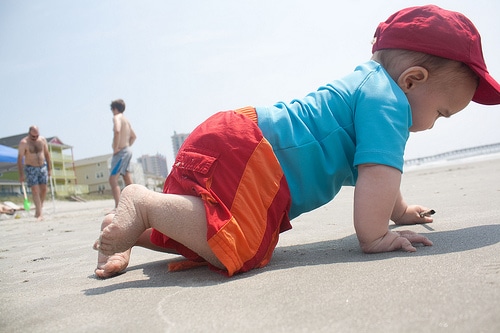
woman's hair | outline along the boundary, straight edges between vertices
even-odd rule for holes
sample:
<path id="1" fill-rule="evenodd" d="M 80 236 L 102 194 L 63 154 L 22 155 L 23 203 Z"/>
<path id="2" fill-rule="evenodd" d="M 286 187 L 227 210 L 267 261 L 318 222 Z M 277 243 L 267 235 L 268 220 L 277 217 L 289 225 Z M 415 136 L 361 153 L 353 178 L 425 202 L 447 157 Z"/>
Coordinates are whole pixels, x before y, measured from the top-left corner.
<path id="1" fill-rule="evenodd" d="M 125 110 L 125 103 L 122 99 L 118 99 L 113 101 L 112 100 L 111 106 L 111 110 L 116 109 L 119 111 L 117 112 L 123 113 Z"/>
<path id="2" fill-rule="evenodd" d="M 414 66 L 420 66 L 426 69 L 429 73 L 429 80 L 439 83 L 443 83 L 452 81 L 461 80 L 467 78 L 473 78 L 479 82 L 479 78 L 468 66 L 461 62 L 456 61 L 436 56 L 420 52 L 398 49 L 385 49 L 374 52 L 373 59 L 381 64 L 395 81 L 405 69 Z"/>

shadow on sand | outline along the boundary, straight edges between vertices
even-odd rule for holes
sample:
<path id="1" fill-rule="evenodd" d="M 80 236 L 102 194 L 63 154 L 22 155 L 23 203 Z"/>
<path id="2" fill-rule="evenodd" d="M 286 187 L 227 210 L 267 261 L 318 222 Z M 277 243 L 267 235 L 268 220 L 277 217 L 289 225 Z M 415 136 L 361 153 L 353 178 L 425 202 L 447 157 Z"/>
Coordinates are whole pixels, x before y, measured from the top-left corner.
<path id="1" fill-rule="evenodd" d="M 297 245 L 277 247 L 270 264 L 262 269 L 258 269 L 229 278 L 211 271 L 205 267 L 201 267 L 179 272 L 167 272 L 167 264 L 173 260 L 161 260 L 129 267 L 127 271 L 143 270 L 143 273 L 150 278 L 145 280 L 130 281 L 83 290 L 84 295 L 91 296 L 105 294 L 119 289 L 162 287 L 174 286 L 185 287 L 201 287 L 219 284 L 240 279 L 245 279 L 264 272 L 303 266 L 324 265 L 339 263 L 375 261 L 396 257 L 407 257 L 439 255 L 472 250 L 492 245 L 500 242 L 500 224 L 477 226 L 457 230 L 427 233 L 426 236 L 433 241 L 434 246 L 429 247 L 419 246 L 416 253 L 394 252 L 375 254 L 363 254 L 359 248 L 355 234 L 340 239 Z"/>

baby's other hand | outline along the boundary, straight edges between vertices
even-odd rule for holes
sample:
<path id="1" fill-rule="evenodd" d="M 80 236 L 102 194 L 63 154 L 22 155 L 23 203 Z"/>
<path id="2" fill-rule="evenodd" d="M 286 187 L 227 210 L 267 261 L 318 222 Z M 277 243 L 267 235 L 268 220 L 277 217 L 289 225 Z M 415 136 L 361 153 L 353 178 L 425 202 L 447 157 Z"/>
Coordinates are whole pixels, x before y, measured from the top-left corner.
<path id="1" fill-rule="evenodd" d="M 400 225 L 420 224 L 429 223 L 433 223 L 433 218 L 428 214 L 423 215 L 424 212 L 428 212 L 432 210 L 425 207 L 417 205 L 409 205 L 404 213 L 399 219 L 394 221 L 395 224 Z"/>
<path id="2" fill-rule="evenodd" d="M 415 243 L 420 243 L 426 246 L 431 246 L 434 244 L 428 238 L 424 236 L 408 230 L 402 231 L 388 231 L 382 238 L 377 240 L 371 244 L 362 246 L 363 251 L 366 253 L 371 253 L 388 252 L 392 251 L 401 250 L 408 252 L 415 252 L 416 248 L 412 245 Z"/>

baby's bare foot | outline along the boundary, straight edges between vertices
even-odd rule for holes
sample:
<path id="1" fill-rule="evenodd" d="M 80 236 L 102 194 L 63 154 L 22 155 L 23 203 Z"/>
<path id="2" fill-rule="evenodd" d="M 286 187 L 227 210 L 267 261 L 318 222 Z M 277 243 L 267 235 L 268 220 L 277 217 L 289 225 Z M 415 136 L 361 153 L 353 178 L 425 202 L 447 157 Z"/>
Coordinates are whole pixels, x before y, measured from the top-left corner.
<path id="1" fill-rule="evenodd" d="M 128 265 L 130 256 L 130 251 L 123 252 L 110 255 L 106 255 L 98 251 L 98 257 L 97 266 L 94 272 L 97 277 L 103 279 L 112 277 L 124 271 Z M 100 229 L 104 229 L 112 223 L 114 215 L 110 214 L 110 215 L 105 216 Z M 99 250 L 100 240 L 98 240 L 94 243 L 93 247 L 95 250 Z"/>
<path id="2" fill-rule="evenodd" d="M 110 256 L 107 256 L 101 253 L 98 254 L 98 262 L 97 267 L 94 272 L 96 276 L 102 279 L 110 278 L 119 274 L 125 270 L 128 265 L 130 257 L 130 250 L 124 252 L 115 254 Z"/>
<path id="3" fill-rule="evenodd" d="M 149 226 L 147 220 L 145 205 L 151 192 L 142 186 L 136 185 L 129 185 L 122 191 L 120 201 L 116 213 L 112 218 L 112 222 L 102 229 L 100 237 L 94 246 L 94 248 L 104 255 L 109 256 L 129 250 L 136 242 L 140 236 Z M 109 219 L 113 215 L 109 215 L 104 219 Z"/>

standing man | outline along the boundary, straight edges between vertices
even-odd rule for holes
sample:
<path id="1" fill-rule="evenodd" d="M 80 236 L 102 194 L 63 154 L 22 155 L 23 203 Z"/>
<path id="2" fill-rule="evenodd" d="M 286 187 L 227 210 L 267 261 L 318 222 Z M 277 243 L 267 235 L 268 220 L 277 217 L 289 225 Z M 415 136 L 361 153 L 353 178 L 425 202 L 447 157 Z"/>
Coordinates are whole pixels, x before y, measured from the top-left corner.
<path id="1" fill-rule="evenodd" d="M 125 102 L 121 99 L 119 99 L 111 102 L 111 108 L 113 115 L 113 140 L 112 144 L 113 154 L 111 165 L 111 169 L 109 181 L 115 202 L 115 208 L 117 207 L 119 200 L 121 191 L 118 182 L 118 178 L 121 173 L 126 186 L 132 184 L 132 178 L 129 170 L 129 166 L 132 155 L 132 151 L 130 147 L 136 139 L 136 136 L 127 118 L 122 114 L 125 110 Z"/>
<path id="2" fill-rule="evenodd" d="M 45 200 L 47 189 L 47 182 L 51 172 L 50 156 L 46 139 L 39 135 L 39 131 L 38 127 L 33 125 L 29 129 L 28 135 L 19 142 L 17 163 L 20 183 L 26 181 L 31 190 L 36 209 L 35 216 L 38 220 L 43 220 L 43 205 Z M 24 169 L 23 166 L 23 159 L 24 161 Z"/>

